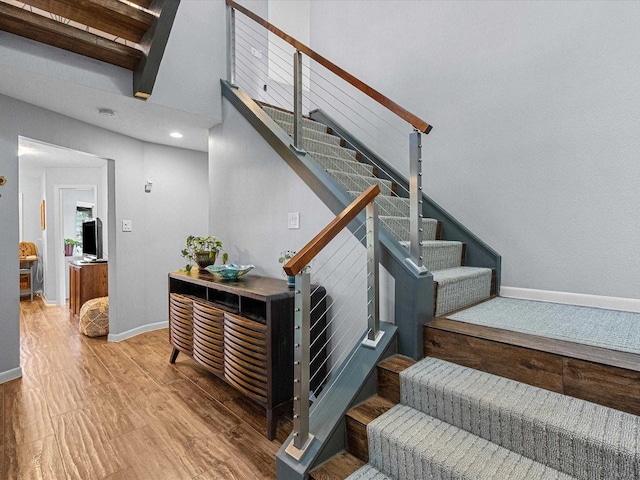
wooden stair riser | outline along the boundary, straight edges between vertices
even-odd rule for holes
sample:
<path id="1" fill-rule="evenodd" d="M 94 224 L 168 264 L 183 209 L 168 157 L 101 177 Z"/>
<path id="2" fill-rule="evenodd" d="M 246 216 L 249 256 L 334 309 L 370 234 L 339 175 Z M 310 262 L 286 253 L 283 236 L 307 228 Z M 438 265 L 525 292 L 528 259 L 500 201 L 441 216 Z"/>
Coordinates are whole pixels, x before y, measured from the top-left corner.
<path id="1" fill-rule="evenodd" d="M 607 358 L 592 356 L 596 361 L 586 360 L 575 356 L 589 357 L 592 351 L 599 352 L 604 349 L 591 347 L 506 331 L 501 341 L 484 338 L 444 329 L 449 327 L 454 328 L 457 322 L 444 319 L 443 328 L 426 325 L 424 331 L 424 355 L 441 359 L 504 377 L 634 414 L 640 416 L 640 356 L 618 352 L 614 355 L 631 366 L 637 356 L 636 370 L 598 363 Z M 484 327 L 461 325 L 462 329 L 482 331 Z M 492 335 L 500 330 L 487 328 L 487 335 Z M 541 351 L 546 348 L 560 353 Z M 435 324 L 439 324 L 443 319 L 436 319 Z M 512 342 L 517 344 L 509 344 L 509 337 L 513 338 Z M 559 347 L 547 348 L 551 345 L 560 345 Z M 529 342 L 531 347 L 524 346 Z"/>
<path id="2" fill-rule="evenodd" d="M 378 394 L 348 411 L 346 415 L 347 451 L 364 462 L 368 462 L 368 448 L 367 425 L 376 418 L 388 410 L 400 401 L 400 382 L 399 375 L 401 371 L 414 364 L 414 360 L 399 355 L 395 355 L 377 364 Z"/>

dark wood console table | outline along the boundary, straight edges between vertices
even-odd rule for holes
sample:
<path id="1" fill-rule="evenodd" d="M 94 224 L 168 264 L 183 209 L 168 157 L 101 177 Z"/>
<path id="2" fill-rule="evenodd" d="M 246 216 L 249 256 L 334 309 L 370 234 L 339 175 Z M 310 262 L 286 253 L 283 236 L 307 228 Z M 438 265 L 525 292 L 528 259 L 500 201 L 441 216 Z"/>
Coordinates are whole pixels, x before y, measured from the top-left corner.
<path id="1" fill-rule="evenodd" d="M 108 296 L 108 265 L 106 261 L 94 262 L 75 261 L 69 264 L 69 279 L 70 287 L 69 291 L 70 295 L 69 300 L 70 314 L 73 316 L 78 316 L 82 306 L 86 301 L 95 298 Z"/>
<path id="2" fill-rule="evenodd" d="M 275 438 L 278 416 L 293 397 L 293 325 L 294 291 L 288 288 L 285 280 L 249 275 L 233 281 L 220 281 L 206 271 L 202 272 L 194 268 L 189 274 L 183 271 L 169 273 L 169 337 L 173 350 L 169 362 L 174 363 L 179 353 L 184 353 L 266 409 L 267 437 L 271 441 Z M 324 380 L 326 369 L 325 356 L 325 290 L 320 286 L 312 296 L 312 307 L 320 303 L 312 313 L 311 339 L 322 337 L 312 346 L 311 357 L 316 359 L 311 363 L 312 389 L 318 388 Z"/>

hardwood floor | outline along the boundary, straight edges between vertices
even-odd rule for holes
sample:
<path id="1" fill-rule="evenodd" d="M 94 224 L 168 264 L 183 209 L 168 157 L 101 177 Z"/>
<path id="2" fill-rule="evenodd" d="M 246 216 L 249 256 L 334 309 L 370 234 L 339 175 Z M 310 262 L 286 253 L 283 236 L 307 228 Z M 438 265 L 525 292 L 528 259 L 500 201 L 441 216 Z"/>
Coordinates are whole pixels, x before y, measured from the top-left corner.
<path id="1" fill-rule="evenodd" d="M 169 364 L 170 349 L 167 330 L 149 332 L 119 343 L 108 343 L 105 337 L 94 339 L 81 335 L 70 319 L 66 307 L 45 307 L 39 299 L 21 302 L 21 364 L 24 377 L 0 385 L 0 479 L 106 479 L 113 480 L 172 479 L 256 479 L 275 478 L 275 453 L 292 429 L 290 416 L 279 421 L 276 441 L 266 440 L 266 421 L 263 410 L 185 356 L 180 355 L 175 365 Z"/>

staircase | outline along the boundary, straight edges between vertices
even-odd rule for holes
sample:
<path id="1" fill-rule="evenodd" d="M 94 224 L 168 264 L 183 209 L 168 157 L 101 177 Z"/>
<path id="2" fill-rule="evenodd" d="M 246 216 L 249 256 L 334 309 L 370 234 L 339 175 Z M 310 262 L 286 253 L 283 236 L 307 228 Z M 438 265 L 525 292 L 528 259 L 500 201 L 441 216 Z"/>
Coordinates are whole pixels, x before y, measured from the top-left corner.
<path id="1" fill-rule="evenodd" d="M 392 181 L 377 178 L 377 168 L 362 162 L 361 156 L 355 151 L 345 147 L 344 140 L 333 134 L 330 128 L 319 122 L 304 117 L 303 122 L 303 148 L 350 194 L 355 197 L 374 184 L 380 185 L 381 193 L 376 201 L 379 209 L 381 225 L 389 231 L 401 244 L 408 248 L 409 244 L 409 199 L 398 196 L 398 188 Z M 440 240 L 440 221 L 432 218 L 424 218 L 422 222 L 423 232 L 423 240 L 421 244 L 424 265 L 432 273 L 434 281 L 434 315 L 442 315 L 489 298 L 492 294 L 492 281 L 493 273 L 491 269 L 465 266 L 465 244 L 456 240 Z M 263 110 L 286 132 L 291 136 L 293 131 L 293 113 L 266 105 L 262 105 Z"/>
<path id="2" fill-rule="evenodd" d="M 428 357 L 400 373 L 401 404 L 393 407 L 368 425 L 369 464 L 348 478 L 384 478 L 553 479 L 638 479 L 640 474 L 640 417 L 441 360 Z"/>
<path id="3" fill-rule="evenodd" d="M 342 479 L 433 479 L 448 478 L 471 479 L 594 479 L 623 480 L 640 478 L 640 417 L 428 356 L 418 363 L 396 355 L 378 365 L 379 394 L 351 410 L 346 419 L 349 451 L 310 473 L 313 480 Z"/>

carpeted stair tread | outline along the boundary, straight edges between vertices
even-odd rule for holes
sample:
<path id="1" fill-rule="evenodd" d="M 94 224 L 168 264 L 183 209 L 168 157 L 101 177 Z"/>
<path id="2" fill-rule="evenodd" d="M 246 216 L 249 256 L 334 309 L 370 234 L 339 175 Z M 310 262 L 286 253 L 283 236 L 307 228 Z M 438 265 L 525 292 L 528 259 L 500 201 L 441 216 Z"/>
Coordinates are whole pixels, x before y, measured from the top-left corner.
<path id="1" fill-rule="evenodd" d="M 492 270 L 488 268 L 474 267 L 461 267 L 432 271 L 433 279 L 437 285 L 436 292 L 436 301 L 435 316 L 439 316 L 473 304 L 490 297 L 491 293 Z"/>
<path id="2" fill-rule="evenodd" d="M 347 480 L 394 480 L 393 478 L 386 475 L 382 472 L 376 468 L 369 464 L 366 464 L 351 475 L 347 477 Z"/>
<path id="3" fill-rule="evenodd" d="M 423 259 L 423 265 L 431 271 L 448 269 L 452 269 L 460 266 L 462 257 L 463 246 L 462 242 L 457 241 L 435 240 L 426 240 L 421 242 L 421 248 Z M 408 241 L 399 242 L 408 249 L 410 245 Z"/>
<path id="4" fill-rule="evenodd" d="M 343 147 L 334 145 L 303 137 L 303 148 L 312 156 L 315 154 L 323 154 L 353 161 L 358 161 L 358 156 L 356 151 Z"/>
<path id="5" fill-rule="evenodd" d="M 410 233 L 410 218 L 403 216 L 398 216 L 380 215 L 379 218 L 380 222 L 391 232 L 398 241 L 409 241 Z M 423 240 L 436 240 L 438 232 L 438 220 L 430 218 L 422 218 Z"/>
<path id="6" fill-rule="evenodd" d="M 342 140 L 340 137 L 313 129 L 307 128 L 303 126 L 303 133 L 302 131 L 303 138 L 308 138 L 316 141 L 333 145 L 340 147 Z M 280 120 L 275 120 L 278 124 L 289 136 L 293 137 L 293 123 L 288 122 Z"/>
<path id="7" fill-rule="evenodd" d="M 582 480 L 640 478 L 640 417 L 602 406 L 438 359 L 428 357 L 400 372 L 402 403 L 538 462 Z"/>
<path id="8" fill-rule="evenodd" d="M 458 479 L 473 480 L 498 479 L 521 480 L 572 480 L 572 477 L 454 426 L 405 405 L 397 405 L 368 425 L 370 465 L 392 478 L 406 480 L 434 479 Z"/>
<path id="9" fill-rule="evenodd" d="M 409 217 L 409 200 L 405 198 L 381 194 L 377 196 L 375 202 L 379 208 L 379 215 L 390 216 L 400 216 Z M 354 199 L 362 192 L 354 191 L 347 191 Z"/>
<path id="10" fill-rule="evenodd" d="M 333 156 L 316 153 L 312 153 L 311 155 L 315 161 L 319 163 L 324 168 L 327 170 L 331 170 L 342 171 L 346 173 L 355 174 L 370 177 L 374 177 L 374 166 L 351 160 L 345 160 L 345 159 Z"/>
<path id="11" fill-rule="evenodd" d="M 390 180 L 385 180 L 374 177 L 366 177 L 335 170 L 327 170 L 328 173 L 334 178 L 339 181 L 342 186 L 348 191 L 359 191 L 361 192 L 365 190 L 370 186 L 375 184 L 380 185 L 381 193 L 389 196 L 393 194 L 393 184 Z"/>
<path id="12" fill-rule="evenodd" d="M 293 113 L 285 111 L 275 108 L 264 105 L 261 105 L 263 110 L 276 122 L 281 121 L 293 124 Z M 319 122 L 303 117 L 303 128 L 312 129 L 322 133 L 328 133 L 329 129 L 327 126 Z"/>

